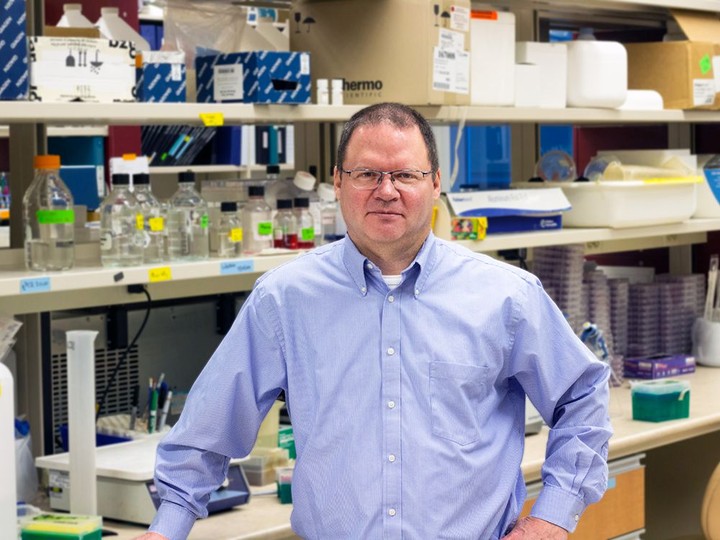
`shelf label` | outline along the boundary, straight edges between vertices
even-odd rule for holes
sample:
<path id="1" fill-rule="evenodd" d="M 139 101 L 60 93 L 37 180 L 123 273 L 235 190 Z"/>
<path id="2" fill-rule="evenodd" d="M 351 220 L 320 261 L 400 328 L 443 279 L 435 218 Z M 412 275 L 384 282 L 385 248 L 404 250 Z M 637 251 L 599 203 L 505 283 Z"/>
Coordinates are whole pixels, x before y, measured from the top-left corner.
<path id="1" fill-rule="evenodd" d="M 225 275 L 245 273 L 252 272 L 254 271 L 254 261 L 251 259 L 244 259 L 240 260 L 236 260 L 226 261 L 221 262 L 220 267 L 220 274 Z"/>
<path id="2" fill-rule="evenodd" d="M 224 117 L 223 113 L 216 112 L 218 113 L 200 113 L 200 118 L 203 123 L 204 127 L 218 127 L 224 125 Z"/>
<path id="3" fill-rule="evenodd" d="M 49 292 L 51 289 L 50 277 L 38 277 L 36 278 L 28 278 L 20 280 L 20 293 L 23 294 L 45 292 Z"/>
<path id="4" fill-rule="evenodd" d="M 171 267 L 157 267 L 149 269 L 148 274 L 149 282 L 154 283 L 152 282 L 168 281 L 172 279 Z"/>

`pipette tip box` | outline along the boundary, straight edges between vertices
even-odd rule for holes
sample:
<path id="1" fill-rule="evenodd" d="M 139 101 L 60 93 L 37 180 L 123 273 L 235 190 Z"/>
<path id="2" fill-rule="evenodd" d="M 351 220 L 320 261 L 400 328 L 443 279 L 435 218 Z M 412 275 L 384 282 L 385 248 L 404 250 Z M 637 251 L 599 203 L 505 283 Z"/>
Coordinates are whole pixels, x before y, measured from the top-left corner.
<path id="1" fill-rule="evenodd" d="M 21 540 L 51 540 L 55 539 L 68 540 L 100 540 L 102 536 L 102 517 L 98 516 L 78 515 L 55 513 L 44 513 L 33 517 L 22 526 L 21 535 Z"/>
<path id="2" fill-rule="evenodd" d="M 631 391 L 632 401 L 632 414 L 633 420 L 638 420 L 658 422 L 689 417 L 690 395 L 690 383 L 686 381 L 666 379 L 657 381 L 646 381 L 633 383 Z"/>

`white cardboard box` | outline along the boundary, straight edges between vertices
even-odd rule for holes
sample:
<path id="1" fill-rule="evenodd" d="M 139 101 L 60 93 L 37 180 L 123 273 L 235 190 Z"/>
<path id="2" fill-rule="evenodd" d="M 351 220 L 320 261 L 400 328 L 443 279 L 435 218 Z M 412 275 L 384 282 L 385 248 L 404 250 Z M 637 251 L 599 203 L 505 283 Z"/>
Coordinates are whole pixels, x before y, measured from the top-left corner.
<path id="1" fill-rule="evenodd" d="M 516 56 L 515 61 L 519 64 L 533 64 L 539 67 L 539 82 L 534 90 L 538 95 L 540 108 L 566 108 L 567 83 L 567 46 L 562 43 L 516 42 Z"/>
<path id="2" fill-rule="evenodd" d="M 30 73 L 30 100 L 52 102 L 65 102 L 74 101 L 97 102 L 135 101 L 135 47 L 129 42 L 77 37 L 33 37 L 29 39 Z"/>

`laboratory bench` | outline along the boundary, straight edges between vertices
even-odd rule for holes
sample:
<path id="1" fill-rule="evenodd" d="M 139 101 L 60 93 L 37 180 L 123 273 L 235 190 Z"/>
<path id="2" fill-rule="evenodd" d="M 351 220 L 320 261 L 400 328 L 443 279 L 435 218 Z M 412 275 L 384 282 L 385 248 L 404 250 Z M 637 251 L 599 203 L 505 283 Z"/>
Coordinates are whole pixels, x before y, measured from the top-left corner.
<path id="1" fill-rule="evenodd" d="M 609 447 L 609 458 L 611 463 L 610 488 L 600 503 L 590 506 L 581 520 L 577 533 L 571 538 L 638 538 L 646 524 L 645 502 L 652 495 L 646 487 L 647 476 L 656 473 L 646 456 L 655 449 L 672 449 L 673 445 L 708 436 L 714 447 L 707 448 L 707 441 L 702 444 L 710 461 L 720 462 L 720 368 L 698 367 L 696 373 L 677 377 L 690 381 L 690 418 L 657 423 L 633 421 L 629 384 L 611 389 L 610 415 L 614 431 Z M 291 505 L 282 505 L 274 495 L 257 495 L 247 504 L 197 522 L 189 538 L 193 540 L 235 540 L 296 538 L 289 527 Z M 540 433 L 527 436 L 522 471 L 528 486 L 528 503 L 539 491 L 541 470 L 548 436 L 548 428 L 544 426 Z M 116 540 L 129 540 L 142 533 L 143 528 L 106 520 L 104 528 L 117 533 Z M 616 528 L 626 526 L 622 533 L 607 537 L 597 529 L 608 524 Z M 686 454 L 681 461 L 696 464 L 691 454 Z M 692 485 L 688 488 L 696 491 L 704 486 Z M 680 494 L 683 486 L 673 486 Z M 708 480 L 701 473 L 698 481 Z M 695 510 L 690 503 L 689 514 Z M 703 497 L 701 491 L 694 499 Z M 658 538 L 649 533 L 647 538 Z M 669 498 L 660 492 L 659 497 Z M 677 521 L 676 516 L 668 517 Z M 699 504 L 696 509 L 699 516 Z"/>

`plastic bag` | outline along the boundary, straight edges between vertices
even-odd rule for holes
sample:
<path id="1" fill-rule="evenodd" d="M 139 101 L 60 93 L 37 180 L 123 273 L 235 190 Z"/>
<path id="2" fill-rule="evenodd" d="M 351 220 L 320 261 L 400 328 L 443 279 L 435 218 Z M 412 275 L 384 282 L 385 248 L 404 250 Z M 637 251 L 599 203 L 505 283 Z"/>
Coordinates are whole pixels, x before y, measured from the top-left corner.
<path id="1" fill-rule="evenodd" d="M 31 440 L 29 429 L 29 425 L 26 421 L 16 420 L 15 425 L 15 432 L 16 484 L 16 489 L 17 501 L 22 502 L 31 503 L 36 498 L 38 490 L 38 477 L 33 458 Z"/>

